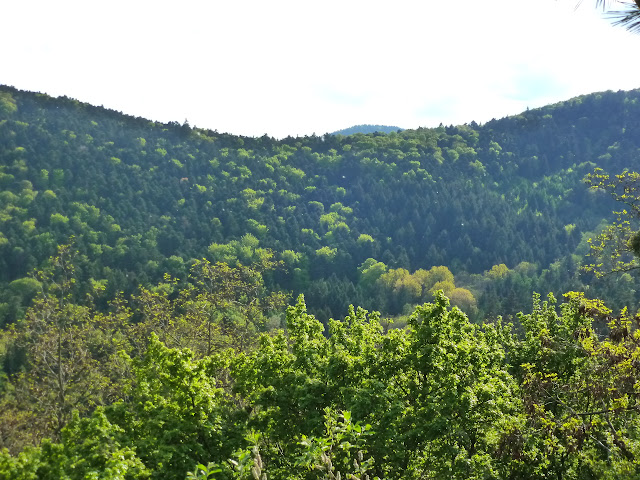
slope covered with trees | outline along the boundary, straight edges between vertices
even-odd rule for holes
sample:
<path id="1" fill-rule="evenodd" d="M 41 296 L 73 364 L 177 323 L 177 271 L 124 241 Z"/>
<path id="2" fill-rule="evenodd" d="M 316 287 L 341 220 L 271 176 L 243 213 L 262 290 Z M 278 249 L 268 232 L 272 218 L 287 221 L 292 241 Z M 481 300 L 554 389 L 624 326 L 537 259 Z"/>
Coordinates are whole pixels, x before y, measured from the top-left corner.
<path id="1" fill-rule="evenodd" d="M 635 174 L 605 175 L 635 167 L 640 146 L 640 91 L 593 94 L 492 122 L 398 132 L 275 139 L 239 137 L 177 124 L 158 124 L 78 102 L 1 87 L 0 98 L 0 479 L 55 479 L 436 478 L 618 478 L 639 476 L 638 355 L 637 277 L 628 273 L 598 279 L 587 239 L 601 233 L 597 252 L 609 254 L 611 232 L 634 233 L 636 217 L 610 214 L 615 207 L 606 190 L 635 209 Z M 568 292 L 558 301 L 532 292 Z M 405 317 L 394 324 L 374 310 Z M 513 326 L 496 317 L 518 313 Z M 284 306 L 298 293 L 305 294 L 284 312 Z M 614 263 L 622 272 L 636 263 Z M 637 245 L 627 242 L 625 256 Z"/>
<path id="2" fill-rule="evenodd" d="M 341 135 L 350 135 L 358 133 L 368 134 L 371 133 L 385 133 L 398 132 L 404 130 L 403 128 L 393 126 L 379 125 L 363 124 L 365 125 L 357 125 L 336 131 L 331 133 L 334 135 L 340 134 Z"/>
<path id="3" fill-rule="evenodd" d="M 639 330 L 632 330 L 634 321 L 624 311 L 616 317 L 599 301 L 588 300 L 580 293 L 568 293 L 560 306 L 551 295 L 545 302 L 535 295 L 530 314 L 519 316 L 520 335 L 501 322 L 475 325 L 439 291 L 432 302 L 416 308 L 406 328 L 387 330 L 377 314 L 353 308 L 342 321 L 330 321 L 327 329 L 307 311 L 302 297 L 286 311 L 286 329 L 257 336 L 240 323 L 230 324 L 216 320 L 225 300 L 237 305 L 257 277 L 244 270 L 203 263 L 191 270 L 199 285 L 172 296 L 164 292 L 143 291 L 134 303 L 116 299 L 107 313 L 100 313 L 90 300 L 75 304 L 67 295 L 73 279 L 72 251 L 64 246 L 41 278 L 45 287 L 11 336 L 15 346 L 22 351 L 22 368 L 2 384 L 0 421 L 0 479 L 267 479 L 381 479 L 634 478 L 639 474 L 637 365 Z M 229 288 L 208 288 L 218 278 Z M 253 302 L 248 302 L 242 316 L 249 319 Z M 217 348 L 210 349 L 205 339 L 212 338 Z"/>
<path id="4" fill-rule="evenodd" d="M 39 286 L 28 275 L 72 237 L 80 255 L 78 262 L 78 296 L 95 283 L 105 286 L 108 298 L 121 291 L 130 296 L 141 285 L 155 285 L 166 272 L 184 282 L 195 259 L 247 264 L 265 259 L 270 249 L 284 265 L 265 279 L 271 288 L 305 294 L 310 308 L 323 320 L 344 315 L 351 303 L 393 314 L 432 297 L 437 281 L 449 293 L 457 288 L 460 306 L 479 318 L 492 313 L 498 297 L 502 314 L 514 313 L 528 304 L 532 290 L 560 292 L 589 284 L 619 306 L 638 286 L 634 278 L 626 278 L 623 290 L 605 279 L 600 285 L 577 274 L 587 248 L 586 239 L 611 216 L 612 204 L 607 197 L 590 191 L 581 180 L 598 165 L 611 172 L 634 166 L 640 146 L 640 91 L 593 94 L 482 125 L 473 124 L 381 134 L 331 135 L 281 139 L 239 137 L 177 124 L 162 125 L 75 101 L 1 87 L 0 102 L 0 315 L 4 324 L 20 317 Z M 450 272 L 441 279 L 425 273 L 442 265 Z"/>

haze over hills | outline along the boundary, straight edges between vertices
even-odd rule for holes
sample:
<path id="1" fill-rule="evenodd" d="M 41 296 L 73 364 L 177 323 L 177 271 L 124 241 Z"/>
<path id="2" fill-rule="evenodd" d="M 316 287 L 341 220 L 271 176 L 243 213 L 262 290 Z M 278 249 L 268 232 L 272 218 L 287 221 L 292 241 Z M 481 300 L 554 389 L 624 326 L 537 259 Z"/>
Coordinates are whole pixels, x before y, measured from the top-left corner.
<path id="1" fill-rule="evenodd" d="M 344 314 L 350 302 L 396 315 L 408 306 L 430 299 L 434 287 L 417 272 L 445 265 L 453 275 L 446 287 L 461 296 L 460 305 L 479 315 L 513 312 L 529 304 L 531 292 L 584 287 L 586 280 L 577 271 L 587 249 L 586 238 L 611 216 L 612 202 L 587 190 L 581 179 L 597 165 L 614 172 L 637 165 L 640 122 L 639 91 L 592 94 L 487 123 L 376 134 L 330 135 L 281 139 L 241 137 L 193 128 L 186 124 L 160 124 L 71 100 L 0 88 L 0 223 L 0 313 L 5 322 L 19 317 L 33 293 L 22 280 L 72 237 L 80 255 L 81 285 L 105 284 L 108 298 L 121 290 L 130 295 L 141 285 L 157 284 L 167 272 L 184 282 L 194 258 L 247 264 L 263 258 L 269 248 L 285 265 L 268 278 L 269 286 L 305 294 L 310 307 L 323 319 Z M 620 304 L 637 287 L 634 279 L 625 293 L 592 283 L 591 289 L 604 288 Z"/>

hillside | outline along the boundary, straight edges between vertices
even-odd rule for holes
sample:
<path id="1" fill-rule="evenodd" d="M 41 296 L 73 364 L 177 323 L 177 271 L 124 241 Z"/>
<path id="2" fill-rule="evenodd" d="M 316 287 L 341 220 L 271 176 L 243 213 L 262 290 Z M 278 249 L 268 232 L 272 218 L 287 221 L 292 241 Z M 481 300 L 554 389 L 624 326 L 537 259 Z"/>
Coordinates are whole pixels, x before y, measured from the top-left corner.
<path id="1" fill-rule="evenodd" d="M 368 134 L 371 133 L 387 133 L 398 132 L 404 130 L 404 129 L 395 126 L 377 125 L 363 124 L 365 125 L 357 125 L 336 131 L 331 133 L 333 135 L 352 135 L 358 133 Z"/>
<path id="2" fill-rule="evenodd" d="M 640 474 L 638 374 L 640 353 L 635 274 L 610 275 L 603 280 L 579 273 L 591 236 L 611 221 L 613 204 L 605 192 L 587 188 L 582 178 L 599 165 L 613 172 L 637 167 L 640 91 L 594 94 L 489 123 L 395 132 L 282 139 L 240 137 L 178 124 L 159 124 L 63 98 L 58 99 L 2 87 L 0 99 L 0 479 L 202 480 L 207 479 L 462 479 L 637 478 Z M 352 302 L 383 313 L 348 306 Z"/>
<path id="3" fill-rule="evenodd" d="M 396 315 L 406 306 L 431 298 L 432 287 L 419 272 L 445 265 L 453 275 L 449 288 L 464 287 L 467 306 L 479 314 L 512 313 L 529 304 L 531 291 L 579 289 L 589 282 L 577 276 L 577 268 L 587 248 L 585 241 L 615 207 L 606 197 L 589 192 L 581 180 L 598 165 L 614 173 L 626 168 L 637 168 L 640 139 L 640 91 L 596 93 L 492 122 L 378 134 L 329 135 L 281 139 L 240 137 L 178 124 L 159 124 L 64 98 L 0 88 L 0 286 L 0 324 L 18 318 L 34 294 L 33 285 L 21 280 L 55 253 L 56 246 L 73 240 L 80 254 L 77 260 L 81 289 L 97 282 L 106 286 L 108 299 L 121 291 L 131 295 L 141 285 L 155 285 L 167 272 L 184 282 L 193 259 L 249 264 L 273 252 L 285 265 L 266 279 L 271 287 L 305 294 L 310 308 L 323 319 L 344 314 L 350 302 Z M 622 303 L 638 282 L 631 280 L 627 291 L 611 301 Z"/>

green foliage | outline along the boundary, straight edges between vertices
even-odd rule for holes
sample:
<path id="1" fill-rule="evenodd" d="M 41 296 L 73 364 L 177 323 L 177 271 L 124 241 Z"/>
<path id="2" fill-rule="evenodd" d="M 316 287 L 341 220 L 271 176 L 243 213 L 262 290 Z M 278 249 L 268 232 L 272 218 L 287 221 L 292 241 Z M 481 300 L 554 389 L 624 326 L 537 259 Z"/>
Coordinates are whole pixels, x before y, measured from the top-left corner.
<path id="1" fill-rule="evenodd" d="M 323 436 L 310 438 L 303 435 L 299 444 L 306 449 L 297 462 L 299 467 L 313 471 L 317 471 L 318 477 L 333 479 L 345 478 L 356 479 L 372 478 L 367 474 L 372 472 L 374 462 L 372 458 L 365 458 L 366 449 L 364 437 L 371 434 L 371 425 L 352 424 L 351 412 L 345 411 L 338 414 L 327 407 L 325 411 L 325 432 Z"/>
<path id="2" fill-rule="evenodd" d="M 336 256 L 337 252 L 337 248 L 331 248 L 327 246 L 325 246 L 315 251 L 315 255 L 319 257 L 328 260 L 333 260 Z"/>
<path id="3" fill-rule="evenodd" d="M 259 264 L 249 267 L 242 266 L 232 267 L 225 263 L 213 264 L 205 259 L 195 261 L 190 272 L 191 286 L 173 295 L 177 280 L 166 274 L 164 284 L 153 290 L 142 289 L 135 299 L 142 313 L 142 321 L 135 326 L 135 334 L 141 344 L 151 333 L 156 333 L 164 344 L 173 347 L 189 347 L 198 356 L 209 356 L 214 352 L 232 346 L 241 350 L 249 347 L 254 343 L 258 334 L 266 329 L 266 314 L 277 312 L 284 306 L 287 296 L 280 292 L 267 293 L 265 289 L 262 274 L 280 265 L 267 257 Z"/>
<path id="4" fill-rule="evenodd" d="M 500 265 L 495 265 L 487 272 L 487 276 L 490 278 L 494 279 L 498 279 L 506 277 L 508 275 L 509 271 L 508 267 L 504 264 L 498 264 Z"/>
<path id="5" fill-rule="evenodd" d="M 265 296 L 260 269 L 199 261 L 192 266 L 190 287 L 181 290 L 170 275 L 156 290 L 142 290 L 131 306 L 120 297 L 113 300 L 109 317 L 96 313 L 91 305 L 73 304 L 69 292 L 75 280 L 69 245 L 51 260 L 51 271 L 40 274 L 40 291 L 23 324 L 14 330 L 16 344 L 25 346 L 24 372 L 12 374 L 3 388 L 1 427 L 5 443 L 11 428 L 22 429 L 30 422 L 34 447 L 12 435 L 15 442 L 0 454 L 0 478 L 107 478 L 111 479 L 264 478 L 318 479 L 322 478 L 393 479 L 445 478 L 628 478 L 638 476 L 637 356 L 640 337 L 625 309 L 616 318 L 603 302 L 570 292 L 559 309 L 552 294 L 545 303 L 535 296 L 531 313 L 519 315 L 520 336 L 499 321 L 492 324 L 474 324 L 438 290 L 432 302 L 416 307 L 404 329 L 385 329 L 377 313 L 351 308 L 344 320 L 329 320 L 327 328 L 309 313 L 302 297 L 286 311 L 286 329 L 262 334 L 257 343 L 248 342 L 259 330 L 246 331 L 246 324 L 258 325 L 263 312 L 282 301 L 282 297 Z M 406 269 L 391 269 L 379 276 L 402 289 L 409 282 L 451 283 L 452 274 L 442 267 L 410 274 Z M 63 350 L 46 353 L 53 376 L 37 360 L 53 339 Z M 369 258 L 362 266 L 362 273 L 380 268 L 381 263 Z M 459 288 L 451 290 L 469 303 L 470 291 Z M 234 310 L 238 324 L 219 322 Z M 530 266 L 522 265 L 506 273 L 505 280 Z M 97 281 L 89 303 L 105 288 Z M 55 380 L 61 374 L 67 379 L 63 389 Z M 249 236 L 244 244 L 257 243 Z"/>
<path id="6" fill-rule="evenodd" d="M 151 477 L 160 479 L 183 478 L 188 469 L 199 460 L 206 457 L 209 452 L 223 451 L 222 413 L 223 393 L 216 385 L 216 380 L 210 374 L 210 362 L 206 359 L 196 361 L 188 350 L 169 349 L 153 334 L 144 355 L 130 363 L 134 379 L 133 384 L 127 394 L 127 401 L 114 404 L 108 409 L 108 417 L 123 429 L 122 439 L 129 445 L 135 445 L 136 453 L 145 465 L 154 466 Z"/>
<path id="7" fill-rule="evenodd" d="M 256 416 L 254 425 L 279 444 L 280 455 L 299 455 L 300 444 L 295 441 L 296 432 L 303 435 L 303 446 L 314 448 L 302 456 L 319 471 L 348 473 L 355 457 L 358 466 L 381 478 L 417 478 L 426 472 L 439 477 L 467 478 L 493 471 L 491 453 L 496 446 L 500 431 L 518 411 L 515 385 L 504 366 L 505 353 L 500 345 L 500 330 L 492 327 L 481 328 L 471 325 L 460 310 L 447 310 L 448 301 L 440 295 L 435 304 L 419 307 L 411 318 L 411 328 L 404 331 L 394 330 L 385 335 L 377 317 L 362 310 L 354 311 L 343 321 L 330 321 L 328 338 L 322 334 L 322 326 L 307 313 L 301 299 L 287 312 L 287 334 L 264 338 L 256 354 L 236 360 L 239 392 L 253 399 Z M 358 422 L 366 422 L 370 427 L 353 427 L 358 439 L 344 440 L 351 432 L 351 417 Z M 272 465 L 276 452 L 261 450 L 266 466 Z M 343 420 L 336 421 L 328 409 L 346 410 Z M 277 478 L 288 476 L 278 469 Z M 325 440 L 307 440 L 311 436 Z"/>
<path id="8" fill-rule="evenodd" d="M 0 113 L 7 114 L 13 114 L 18 110 L 16 102 L 12 95 L 8 92 L 0 92 Z"/>
<path id="9" fill-rule="evenodd" d="M 372 236 L 367 234 L 360 234 L 357 240 L 358 243 L 362 245 L 365 244 L 374 242 L 374 240 Z"/>
<path id="10" fill-rule="evenodd" d="M 163 283 L 151 290 L 142 288 L 134 300 L 135 313 L 121 295 L 111 302 L 108 315 L 96 312 L 93 304 L 106 290 L 105 282 L 90 279 L 91 289 L 83 306 L 72 301 L 72 289 L 76 281 L 72 248 L 68 245 L 60 247 L 58 255 L 50 260 L 50 268 L 38 274 L 38 280 L 26 279 L 14 282 L 15 290 L 22 295 L 27 288 L 37 289 L 36 296 L 22 321 L 1 334 L 2 355 L 9 375 L 0 385 L 0 431 L 1 445 L 17 453 L 25 444 L 36 443 L 43 437 L 51 437 L 58 442 L 74 411 L 84 417 L 100 406 L 110 405 L 125 398 L 131 399 L 135 392 L 135 373 L 151 365 L 132 363 L 127 355 L 166 355 L 158 345 L 149 351 L 148 338 L 156 335 L 167 345 L 183 348 L 190 347 L 197 358 L 208 357 L 232 345 L 239 350 L 248 348 L 254 343 L 258 333 L 266 329 L 266 315 L 277 313 L 285 303 L 286 294 L 265 292 L 261 273 L 275 267 L 277 263 L 267 259 L 258 266 L 233 268 L 225 264 L 213 265 L 205 260 L 195 262 L 191 270 L 192 287 L 181 290 L 177 289 L 177 281 L 167 274 Z M 154 360 L 156 366 L 162 362 Z"/>
<path id="11" fill-rule="evenodd" d="M 374 258 L 369 258 L 358 268 L 360 275 L 360 279 L 359 283 L 367 289 L 371 288 L 375 283 L 387 270 L 387 266 L 381 262 L 377 262 Z"/>
<path id="12" fill-rule="evenodd" d="M 447 295 L 451 303 L 466 312 L 474 313 L 477 308 L 477 303 L 475 298 L 473 294 L 470 290 L 463 288 L 458 287 L 458 288 L 451 289 Z"/>
<path id="13" fill-rule="evenodd" d="M 18 320 L 26 311 L 7 286 L 44 265 L 57 246 L 75 235 L 79 269 L 87 278 L 106 279 L 108 296 L 123 291 L 128 298 L 140 286 L 157 285 L 166 270 L 185 284 L 191 260 L 201 258 L 249 265 L 264 255 L 254 250 L 295 251 L 306 258 L 290 272 L 266 276 L 268 288 L 284 288 L 307 294 L 309 306 L 323 318 L 344 316 L 350 303 L 362 303 L 395 315 L 408 305 L 392 291 L 374 292 L 358 282 L 358 267 L 368 258 L 377 258 L 391 269 L 428 270 L 435 265 L 445 265 L 477 300 L 480 318 L 495 303 L 494 294 L 506 298 L 499 307 L 504 314 L 513 314 L 527 304 L 532 290 L 550 284 L 555 292 L 579 288 L 577 278 L 538 278 L 546 268 L 573 255 L 585 235 L 594 231 L 612 208 L 585 189 L 580 179 L 604 161 L 610 169 L 624 168 L 640 146 L 635 137 L 623 133 L 633 131 L 637 122 L 638 92 L 611 92 L 579 98 L 482 125 L 478 124 L 366 134 L 303 137 L 295 139 L 242 138 L 170 123 L 163 125 L 65 99 L 54 99 L 1 86 L 4 108 L 0 113 L 0 231 L 0 302 L 4 306 L 2 323 Z M 523 281 L 512 274 L 489 282 L 468 277 L 489 271 L 493 265 L 516 265 L 524 260 L 539 265 L 539 271 Z M 591 287 L 620 306 L 637 286 L 629 284 L 624 295 L 612 294 L 613 287 L 604 282 Z M 258 248 L 233 244 L 249 232 L 260 240 Z M 325 247 L 337 250 L 331 262 L 315 253 Z"/>
<path id="14" fill-rule="evenodd" d="M 637 307 L 638 279 L 632 275 L 598 278 L 578 276 L 588 238 L 595 235 L 591 271 L 631 270 L 637 262 L 638 177 L 629 171 L 612 178 L 598 170 L 588 178 L 593 188 L 587 191 L 580 179 L 602 163 L 619 171 L 628 166 L 640 147 L 637 135 L 640 92 L 611 92 L 583 97 L 487 123 L 377 134 L 274 139 L 238 137 L 171 124 L 156 124 L 65 99 L 51 99 L 0 86 L 0 323 L 14 325 L 1 333 L 0 426 L 0 478 L 185 478 L 278 478 L 626 478 L 638 476 L 637 333 L 628 309 L 616 316 L 601 303 L 573 293 L 562 306 L 536 298 L 531 313 L 519 315 L 514 335 L 499 321 L 485 326 L 480 320 L 525 311 L 532 291 L 586 290 L 611 300 L 611 305 Z M 269 331 L 283 324 L 279 312 L 287 297 L 280 288 L 306 294 L 310 311 L 302 300 L 288 310 L 285 331 Z M 406 317 L 406 328 L 392 328 L 375 313 L 347 307 L 352 302 Z M 627 205 L 611 225 L 610 206 L 601 189 Z M 74 243 L 54 252 L 73 235 Z"/>
<path id="15" fill-rule="evenodd" d="M 15 375 L 15 396 L 7 406 L 17 412 L 26 409 L 32 409 L 36 416 L 36 422 L 25 416 L 23 428 L 34 436 L 49 435 L 58 438 L 62 430 L 69 421 L 74 409 L 84 413 L 88 412 L 105 401 L 106 397 L 118 394 L 117 386 L 109 386 L 112 376 L 118 376 L 116 352 L 127 345 L 127 341 L 117 334 L 127 328 L 122 322 L 123 318 L 98 314 L 87 307 L 73 303 L 71 299 L 71 291 L 75 282 L 72 247 L 68 245 L 59 248 L 58 256 L 52 258 L 50 269 L 38 273 L 38 280 L 31 280 L 30 287 L 38 290 L 37 296 L 27 311 L 23 321 L 12 327 L 11 335 L 14 346 L 25 354 L 25 369 Z M 26 278 L 22 283 L 29 283 Z"/>
<path id="16" fill-rule="evenodd" d="M 66 224 L 69 222 L 69 218 L 63 215 L 58 213 L 55 213 L 50 216 L 50 222 L 52 226 L 54 226 L 60 224 Z"/>
<path id="17" fill-rule="evenodd" d="M 638 331 L 631 331 L 631 320 L 623 310 L 618 317 L 612 317 L 609 309 L 599 300 L 589 300 L 580 293 L 570 292 L 558 315 L 553 296 L 543 303 L 535 296 L 531 315 L 521 315 L 520 320 L 525 330 L 525 337 L 513 346 L 515 374 L 521 384 L 527 428 L 520 427 L 512 432 L 504 447 L 510 456 L 518 459 L 520 475 L 530 478 L 548 478 L 552 476 L 566 478 L 631 478 L 638 475 L 637 454 L 637 432 L 640 419 L 637 415 L 637 394 L 638 376 L 632 360 L 638 354 L 637 339 Z M 605 327 L 608 335 L 599 334 Z"/>
<path id="18" fill-rule="evenodd" d="M 70 424 L 63 429 L 60 444 L 46 440 L 39 446 L 26 449 L 15 458 L 8 455 L 6 451 L 0 453 L 0 478 L 8 480 L 56 480 L 60 479 L 77 480 L 99 479 L 110 480 L 141 480 L 150 478 L 150 472 L 136 455 L 135 449 L 122 445 L 118 439 L 122 433 L 122 429 L 110 423 L 102 411 L 97 411 L 90 418 L 81 419 L 76 416 Z"/>
<path id="19" fill-rule="evenodd" d="M 193 472 L 188 472 L 185 480 L 210 480 L 214 479 L 214 475 L 222 472 L 222 469 L 217 467 L 217 465 L 211 462 L 207 466 L 200 464 L 197 465 Z"/>
<path id="20" fill-rule="evenodd" d="M 594 273 L 600 277 L 613 272 L 624 272 L 636 269 L 640 266 L 638 262 L 638 253 L 640 253 L 637 229 L 637 223 L 640 216 L 640 173 L 626 171 L 613 177 L 605 173 L 600 169 L 596 169 L 593 173 L 589 174 L 585 179 L 592 190 L 602 190 L 608 193 L 617 201 L 627 206 L 629 210 L 625 209 L 615 212 L 617 218 L 612 224 L 607 226 L 597 237 L 589 240 L 591 250 L 590 255 L 595 262 L 585 265 L 585 270 Z"/>

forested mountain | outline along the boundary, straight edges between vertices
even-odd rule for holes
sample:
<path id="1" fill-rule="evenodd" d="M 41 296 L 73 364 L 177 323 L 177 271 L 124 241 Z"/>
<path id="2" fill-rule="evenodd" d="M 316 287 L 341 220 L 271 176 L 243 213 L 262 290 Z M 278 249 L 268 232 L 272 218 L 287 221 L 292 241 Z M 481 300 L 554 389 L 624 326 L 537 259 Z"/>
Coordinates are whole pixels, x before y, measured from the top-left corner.
<path id="1" fill-rule="evenodd" d="M 395 132 L 277 139 L 240 137 L 173 123 L 160 124 L 74 101 L 0 86 L 0 479 L 295 479 L 461 479 L 636 478 L 640 475 L 639 328 L 637 305 L 638 276 L 628 273 L 600 278 L 580 271 L 589 250 L 588 239 L 614 221 L 616 205 L 606 193 L 583 182 L 597 166 L 613 173 L 637 168 L 640 145 L 640 91 L 596 93 L 492 122 Z M 639 176 L 615 177 L 636 193 Z"/>
<path id="2" fill-rule="evenodd" d="M 377 125 L 363 124 L 365 125 L 357 125 L 336 131 L 331 133 L 334 135 L 350 135 L 358 133 L 368 134 L 369 133 L 387 133 L 398 132 L 404 130 L 403 128 L 393 126 Z"/>
<path id="3" fill-rule="evenodd" d="M 583 177 L 597 166 L 613 172 L 636 167 L 640 142 L 640 91 L 599 93 L 485 123 L 370 134 L 312 136 L 282 139 L 241 137 L 174 123 L 159 124 L 67 99 L 0 88 L 0 312 L 3 324 L 20 317 L 38 286 L 27 276 L 72 237 L 79 254 L 77 260 L 79 295 L 95 284 L 105 285 L 108 299 L 121 291 L 130 296 L 140 285 L 153 286 L 168 273 L 184 282 L 194 259 L 250 264 L 266 257 L 270 248 L 284 265 L 265 278 L 270 288 L 305 294 L 309 308 L 324 320 L 343 315 L 351 303 L 393 314 L 429 299 L 438 287 L 472 315 L 512 314 L 528 305 L 532 291 L 584 289 L 587 284 L 617 305 L 625 304 L 639 285 L 633 277 L 599 283 L 579 276 L 578 268 L 587 249 L 586 238 L 611 216 L 612 202 L 583 185 Z"/>

